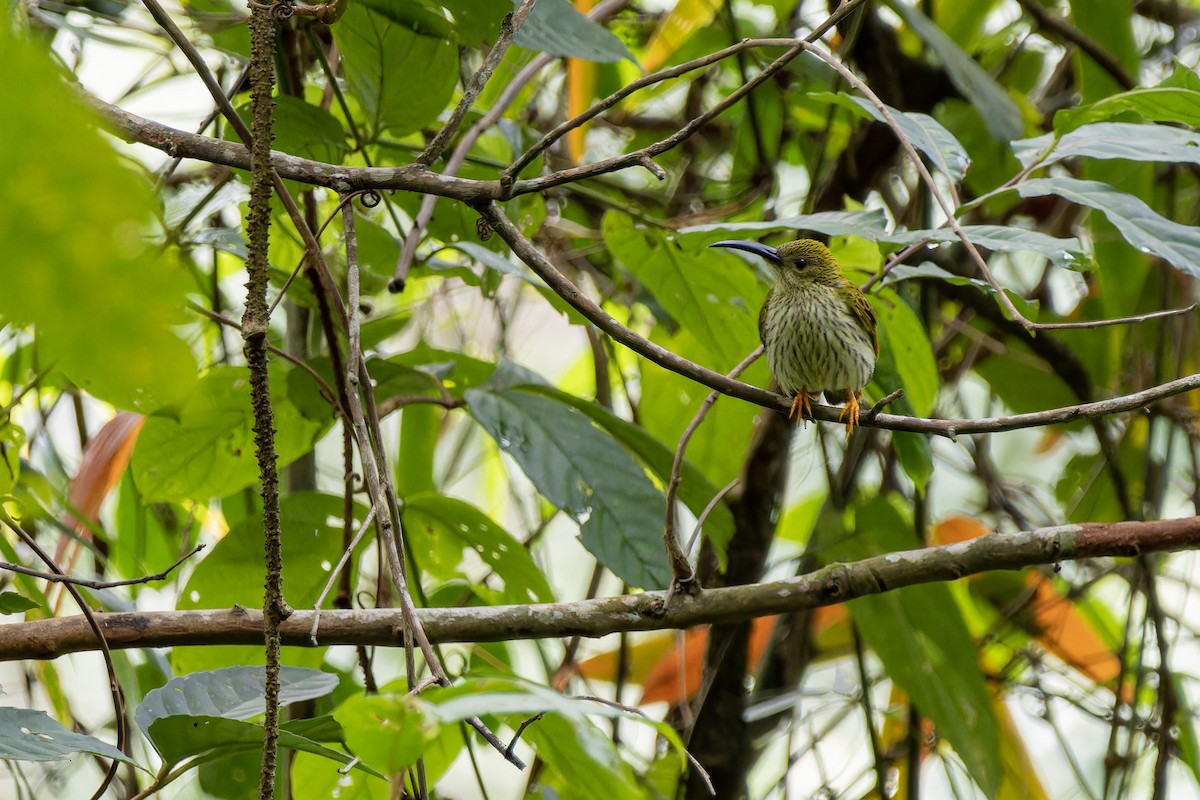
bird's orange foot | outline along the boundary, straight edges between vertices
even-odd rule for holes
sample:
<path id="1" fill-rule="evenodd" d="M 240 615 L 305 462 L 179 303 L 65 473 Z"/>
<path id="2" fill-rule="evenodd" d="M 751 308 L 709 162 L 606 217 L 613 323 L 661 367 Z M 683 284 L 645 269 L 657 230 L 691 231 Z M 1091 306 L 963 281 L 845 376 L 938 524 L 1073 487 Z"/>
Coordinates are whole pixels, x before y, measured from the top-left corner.
<path id="1" fill-rule="evenodd" d="M 860 408 L 857 394 L 851 393 L 848 400 L 845 403 L 843 409 L 839 415 L 839 421 L 845 420 L 847 436 L 853 432 L 854 428 L 858 426 L 860 414 Z"/>
<path id="2" fill-rule="evenodd" d="M 812 413 L 812 409 L 809 395 L 805 389 L 801 389 L 794 397 L 788 416 L 789 419 L 797 418 L 804 421 L 805 428 L 808 419 L 813 419 Z"/>

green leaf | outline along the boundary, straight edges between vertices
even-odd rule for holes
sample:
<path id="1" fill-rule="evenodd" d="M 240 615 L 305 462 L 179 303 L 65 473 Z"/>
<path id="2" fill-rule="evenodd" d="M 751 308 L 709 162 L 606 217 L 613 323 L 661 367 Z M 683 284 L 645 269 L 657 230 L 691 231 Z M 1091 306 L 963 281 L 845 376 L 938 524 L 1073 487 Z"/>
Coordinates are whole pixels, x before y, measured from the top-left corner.
<path id="1" fill-rule="evenodd" d="M 493 2 L 479 2 L 479 0 L 440 0 L 440 4 L 453 13 L 455 30 L 461 42 L 471 47 L 479 47 L 495 41 L 500 29 L 500 25 L 505 15 L 512 10 L 507 3 L 497 0 Z"/>
<path id="2" fill-rule="evenodd" d="M 272 129 L 275 135 L 271 145 L 274 150 L 327 163 L 340 164 L 350 148 L 346 141 L 347 133 L 341 122 L 330 112 L 296 97 L 282 94 L 273 97 L 275 105 Z M 246 102 L 237 108 L 238 114 L 248 126 L 251 122 L 250 102 Z M 241 141 L 230 127 L 225 134 L 232 141 Z"/>
<path id="3" fill-rule="evenodd" d="M 927 17 L 914 6 L 893 0 L 887 5 L 900 16 L 943 62 L 950 80 L 977 109 L 994 138 L 1004 143 L 1020 137 L 1024 127 L 1020 109 L 1002 86 Z"/>
<path id="4" fill-rule="evenodd" d="M 39 607 L 39 603 L 28 598 L 16 592 L 8 591 L 4 591 L 0 593 L 0 614 L 5 615 L 19 613 Z"/>
<path id="5" fill-rule="evenodd" d="M 559 56 L 576 58 L 597 62 L 614 62 L 627 59 L 637 64 L 636 60 L 622 41 L 607 29 L 584 16 L 566 0 L 538 0 L 516 35 L 515 44 Z"/>
<path id="6" fill-rule="evenodd" d="M 170 715 L 153 720 L 146 733 L 166 763 L 176 764 L 198 755 L 203 763 L 240 753 L 262 751 L 264 732 L 263 725 L 226 717 L 207 715 Z M 285 722 L 280 725 L 278 746 L 318 755 L 344 765 L 352 765 L 382 779 L 381 774 L 343 752 L 325 746 L 290 730 L 292 723 Z"/>
<path id="7" fill-rule="evenodd" d="M 621 757 L 611 737 L 586 718 L 571 718 L 556 714 L 548 714 L 525 730 L 524 737 L 533 747 L 539 758 L 556 771 L 566 786 L 573 790 L 573 795 L 584 800 L 600 800 L 653 798 L 649 788 L 639 784 L 628 762 Z"/>
<path id="8" fill-rule="evenodd" d="M 395 2 L 395 0 L 360 0 L 366 7 L 416 34 L 448 40 L 452 33 L 452 25 L 439 11 L 429 7 L 420 0 L 406 0 L 406 2 Z"/>
<path id="9" fill-rule="evenodd" d="M 903 112 L 889 106 L 888 110 L 905 136 L 916 149 L 925 155 L 936 168 L 955 182 L 962 180 L 970 164 L 970 159 L 965 148 L 942 124 L 928 115 L 915 112 Z M 874 104 L 865 99 L 843 93 L 815 92 L 808 95 L 811 99 L 821 102 L 833 103 L 850 110 L 862 117 L 885 123 L 885 117 Z"/>
<path id="10" fill-rule="evenodd" d="M 999 727 L 979 665 L 977 648 L 948 586 L 934 583 L 903 588 L 850 601 L 849 607 L 862 636 L 883 663 L 890 678 L 910 696 L 922 715 L 933 721 L 938 731 L 956 750 L 967 769 L 988 797 L 995 796 L 1001 774 Z M 856 511 L 858 533 L 844 537 L 832 547 L 830 557 L 842 561 L 856 560 L 884 553 L 908 550 L 919 546 L 911 525 L 885 498 L 874 498 Z"/>
<path id="11" fill-rule="evenodd" d="M 679 230 L 680 235 L 717 233 L 725 234 L 748 232 L 768 232 L 780 230 L 802 230 L 822 233 L 830 236 L 851 235 L 875 241 L 887 232 L 888 224 L 886 216 L 882 210 L 876 209 L 869 211 L 851 211 L 821 212 L 769 221 L 757 222 L 715 223 L 686 227 Z M 707 237 L 713 240 L 721 237 Z"/>
<path id="12" fill-rule="evenodd" d="M 881 348 L 892 361 L 903 385 L 905 397 L 916 416 L 928 417 L 936 399 L 939 382 L 937 366 L 925 327 L 914 311 L 895 293 L 887 291 L 872 294 L 873 307 L 878 317 L 878 329 L 882 339 Z M 888 391 L 897 387 L 882 387 Z"/>
<path id="13" fill-rule="evenodd" d="M 294 607 L 312 608 L 328 580 L 331 570 L 343 554 L 342 499 L 338 496 L 312 492 L 288 495 L 282 499 L 280 512 L 283 535 L 283 577 L 287 598 Z M 253 608 L 262 607 L 264 578 L 261 515 L 256 511 L 232 523 L 230 531 L 211 549 L 189 577 L 176 604 L 179 609 L 228 608 L 238 605 Z M 263 647 L 246 645 L 196 648 L 176 648 L 172 653 L 174 668 L 180 672 L 212 669 L 221 665 L 262 663 Z M 321 663 L 322 650 L 290 649 L 284 653 L 285 660 L 307 664 Z M 369 537 L 358 546 L 346 569 L 355 570 L 362 553 L 369 545 Z M 359 522 L 365 517 L 366 509 L 356 504 L 355 517 Z M 328 597 L 325 605 L 330 608 L 333 597 Z"/>
<path id="14" fill-rule="evenodd" d="M 548 583 L 524 546 L 483 512 L 462 500 L 430 493 L 408 496 L 404 501 L 403 516 L 405 528 L 422 567 L 443 580 L 463 575 L 464 550 L 484 562 L 504 583 L 503 591 L 497 592 L 496 602 L 514 604 L 534 602 L 551 602 L 555 599 Z"/>
<path id="15" fill-rule="evenodd" d="M 0 314 L 14 325 L 36 327 L 41 363 L 52 364 L 83 390 L 121 407 L 149 412 L 189 392 L 197 373 L 194 355 L 174 329 L 187 321 L 184 304 L 190 281 L 173 253 L 148 242 L 156 207 L 151 186 L 137 171 L 124 167 L 99 130 L 98 118 L 86 109 L 46 55 L 47 47 L 17 37 L 4 24 L 0 26 L 0 50 L 4 55 L 5 80 L 0 88 L 7 130 L 20 131 L 22 146 L 0 149 L 0 205 L 6 212 L 0 218 Z"/>
<path id="16" fill-rule="evenodd" d="M 1056 141 L 1055 133 L 1012 142 L 1013 152 L 1025 167 L 1036 164 L 1041 168 L 1069 158 L 1082 157 L 1101 159 L 1123 159 L 1135 161 L 1168 162 L 1200 164 L 1200 134 L 1184 129 L 1162 125 L 1115 122 L 1103 122 L 1083 126 L 1064 135 Z M 1195 100 L 1200 103 L 1200 92 Z"/>
<path id="17" fill-rule="evenodd" d="M 1094 263 L 1077 238 L 1056 238 L 1035 230 L 1011 226 L 985 225 L 963 225 L 963 231 L 975 245 L 991 250 L 1007 252 L 1032 252 L 1047 258 L 1056 266 L 1074 270 L 1087 270 L 1093 267 Z M 880 236 L 879 241 L 900 245 L 906 245 L 925 239 L 940 243 L 955 243 L 961 241 L 959 237 L 953 230 L 945 228 L 897 232 Z"/>
<path id="18" fill-rule="evenodd" d="M 667 312 L 693 335 L 712 356 L 717 370 L 729 370 L 758 346 L 757 315 L 766 293 L 745 261 L 697 245 L 686 249 L 677 241 L 670 241 L 662 231 L 647 228 L 637 229 L 630 218 L 614 211 L 604 215 L 602 227 L 605 241 L 614 259 L 648 289 Z"/>
<path id="19" fill-rule="evenodd" d="M 521 389 L 552 397 L 577 409 L 592 419 L 637 456 L 655 475 L 664 486 L 669 481 L 674 452 L 645 428 L 621 418 L 599 405 L 549 386 L 530 384 Z M 697 517 L 719 490 L 689 459 L 685 458 L 678 496 Z M 733 517 L 727 505 L 723 503 L 716 506 L 707 519 L 704 532 L 717 551 L 719 559 L 724 563 L 725 548 L 733 533 Z"/>
<path id="20" fill-rule="evenodd" d="M 225 496 L 254 483 L 259 475 L 253 439 L 253 412 L 250 404 L 248 375 L 242 367 L 214 367 L 205 375 L 179 410 L 177 418 L 154 416 L 148 418 L 139 436 L 132 460 L 132 470 L 145 501 L 205 500 Z M 275 431 L 275 447 L 281 467 L 309 451 L 324 426 L 305 417 L 286 397 L 287 370 L 274 366 L 270 369 Z"/>
<path id="21" fill-rule="evenodd" d="M 31 761 L 52 761 L 66 759 L 77 753 L 88 753 L 143 768 L 116 747 L 92 736 L 77 733 L 69 730 L 42 711 L 9 707 L 0 707 L 0 759 Z"/>
<path id="22" fill-rule="evenodd" d="M 891 437 L 900 464 L 918 491 L 924 492 L 932 476 L 934 467 L 930 443 L 927 436 L 913 432 L 893 431 Z"/>
<path id="23" fill-rule="evenodd" d="M 408 694 L 384 693 L 375 695 L 357 695 L 343 702 L 333 714 L 344 730 L 346 745 L 358 758 L 387 775 L 399 774 L 416 761 L 437 737 L 441 723 L 431 714 L 427 703 Z"/>
<path id="24" fill-rule="evenodd" d="M 1079 204 L 1101 211 L 1129 243 L 1143 252 L 1161 257 L 1183 272 L 1194 277 L 1200 276 L 1200 228 L 1183 225 L 1161 216 L 1138 197 L 1118 191 L 1108 184 L 1065 177 L 1031 179 L 1015 186 L 1022 198 L 1052 194 Z"/>
<path id="25" fill-rule="evenodd" d="M 240 666 L 190 674 L 172 679 L 163 686 L 148 693 L 135 712 L 135 721 L 145 733 L 154 721 L 174 715 L 220 717 L 236 720 L 248 719 L 264 712 L 265 668 Z M 279 703 L 283 705 L 324 696 L 332 692 L 339 682 L 337 676 L 317 670 L 285 666 L 281 668 Z"/>
<path id="26" fill-rule="evenodd" d="M 413 132 L 433 122 L 450 101 L 458 77 L 456 47 L 441 38 L 420 35 L 404 25 L 396 24 L 358 4 L 353 3 L 332 31 L 341 54 L 347 87 L 367 114 L 370 131 L 376 136 L 385 130 L 397 136 Z"/>
<path id="27" fill-rule="evenodd" d="M 1054 131 L 1062 136 L 1088 123 L 1105 120 L 1122 113 L 1133 112 L 1151 121 L 1176 123 L 1190 127 L 1200 126 L 1200 83 L 1191 69 L 1180 65 L 1173 74 L 1156 86 L 1130 90 L 1101 99 L 1093 103 L 1057 112 L 1054 118 Z"/>
<path id="28" fill-rule="evenodd" d="M 517 388 L 492 391 L 473 389 L 465 394 L 471 413 L 503 450 L 513 456 L 541 494 L 580 525 L 582 544 L 605 566 L 630 585 L 650 589 L 664 588 L 670 578 L 662 545 L 662 526 L 666 499 L 651 483 L 642 469 L 620 445 L 577 410 L 552 399 Z"/>

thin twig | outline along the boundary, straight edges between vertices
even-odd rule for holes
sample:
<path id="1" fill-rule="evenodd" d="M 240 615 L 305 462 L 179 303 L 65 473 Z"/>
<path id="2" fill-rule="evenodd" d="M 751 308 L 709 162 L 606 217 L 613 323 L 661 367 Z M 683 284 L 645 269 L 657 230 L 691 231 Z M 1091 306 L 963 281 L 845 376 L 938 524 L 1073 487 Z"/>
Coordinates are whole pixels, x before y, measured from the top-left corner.
<path id="1" fill-rule="evenodd" d="M 676 533 L 675 510 L 677 495 L 682 478 L 682 469 L 686 450 L 690 440 L 721 394 L 714 390 L 708 394 L 682 434 L 676 447 L 667 485 L 665 519 L 663 539 L 673 577 L 672 587 L 667 596 L 669 601 L 677 585 L 682 588 L 694 582 L 695 574 L 687 555 L 680 546 Z M 733 368 L 726 376 L 734 380 L 747 368 L 762 355 L 764 348 L 760 345 Z"/>
<path id="2" fill-rule="evenodd" d="M 1125 317 L 1099 320 L 1056 323 L 1037 323 L 1034 327 L 1038 330 L 1089 329 L 1118 325 L 1136 324 L 1151 320 L 1187 314 L 1197 309 L 1199 304 L 1194 303 L 1190 306 Z"/>
<path id="3" fill-rule="evenodd" d="M 318 644 L 317 637 L 321 607 L 341 572 L 347 563 L 354 550 L 363 538 L 368 527 L 375 517 L 376 507 L 372 505 L 349 545 L 345 548 L 341 557 L 331 572 L 327 582 L 314 605 L 314 616 L 311 634 L 312 644 L 315 648 Z"/>
<path id="4" fill-rule="evenodd" d="M 510 759 L 514 757 L 514 750 L 525 730 L 532 724 L 540 720 L 545 716 L 545 712 L 540 712 L 523 720 L 515 732 L 510 742 L 504 750 L 504 755 Z"/>
<path id="5" fill-rule="evenodd" d="M 206 545 L 200 544 L 186 554 L 181 557 L 165 570 L 138 578 L 113 581 L 95 581 L 71 576 L 61 572 L 45 572 L 6 562 L 0 562 L 0 570 L 5 570 L 45 580 L 52 583 L 70 584 L 96 590 L 109 589 L 124 586 L 142 584 L 164 580 L 179 566 L 192 556 L 205 549 Z"/>
<path id="6" fill-rule="evenodd" d="M 415 160 L 418 165 L 428 166 L 439 157 L 459 127 L 471 107 L 489 79 L 535 4 L 536 0 L 523 0 L 517 8 L 505 16 L 501 23 L 500 30 L 495 43 L 465 88 L 461 100 L 448 120 L 421 155 Z"/>

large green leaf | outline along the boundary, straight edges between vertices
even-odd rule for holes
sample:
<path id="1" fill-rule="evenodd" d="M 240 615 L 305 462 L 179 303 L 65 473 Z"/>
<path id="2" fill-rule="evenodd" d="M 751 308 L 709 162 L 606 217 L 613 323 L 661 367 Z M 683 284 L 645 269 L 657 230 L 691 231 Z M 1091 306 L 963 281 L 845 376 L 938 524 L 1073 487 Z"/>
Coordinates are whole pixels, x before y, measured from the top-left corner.
<path id="1" fill-rule="evenodd" d="M 243 368 L 215 367 L 205 375 L 179 410 L 177 417 L 153 416 L 148 418 L 139 436 L 132 460 L 133 473 L 145 501 L 207 500 L 226 496 L 255 482 L 259 475 L 253 439 L 253 412 L 250 404 L 248 376 Z M 307 418 L 286 398 L 287 370 L 272 365 L 271 384 L 275 431 L 275 448 L 281 467 L 311 449 L 323 425 Z"/>
<path id="2" fill-rule="evenodd" d="M 626 59 L 636 61 L 623 42 L 611 32 L 597 23 L 585 17 L 566 0 L 538 0 L 517 34 L 515 42 L 522 46 L 560 56 L 576 58 L 598 62 L 614 62 Z"/>
<path id="3" fill-rule="evenodd" d="M 71 381 L 94 395 L 119 406 L 149 412 L 188 392 L 196 378 L 195 356 L 173 329 L 187 320 L 184 303 L 189 281 L 175 254 L 148 242 L 155 211 L 151 186 L 133 170 L 120 166 L 117 155 L 97 130 L 98 121 L 67 86 L 40 46 L 10 34 L 8 23 L 0 24 L 0 50 L 4 55 L 5 79 L 0 87 L 0 101 L 6 110 L 4 129 L 19 135 L 20 145 L 0 148 L 0 252 L 0 316 L 19 326 L 35 326 L 42 363 L 56 365 Z"/>
<path id="4" fill-rule="evenodd" d="M 850 611 L 865 640 L 883 663 L 889 677 L 910 696 L 922 715 L 934 722 L 939 734 L 955 748 L 967 769 L 988 797 L 995 795 L 1001 774 L 999 727 L 979 665 L 977 648 L 951 592 L 946 585 L 933 583 L 903 588 L 850 601 Z M 913 549 L 919 546 L 911 525 L 886 499 L 877 496 L 856 511 L 858 533 L 843 537 L 831 547 L 830 557 L 844 562 L 886 553 Z"/>
<path id="5" fill-rule="evenodd" d="M 604 239 L 614 259 L 648 289 L 667 312 L 701 342 L 712 356 L 714 368 L 727 371 L 758 346 L 757 316 L 766 292 L 744 261 L 700 246 L 686 248 L 669 240 L 661 230 L 635 227 L 632 218 L 610 211 L 603 218 Z"/>
<path id="6" fill-rule="evenodd" d="M 408 27 L 391 21 L 359 4 L 353 4 L 332 30 L 340 52 L 347 87 L 367 114 L 370 130 L 374 136 L 386 130 L 393 135 L 407 134 L 435 121 L 449 101 L 458 77 L 456 48 L 444 39 L 418 34 Z"/>
<path id="7" fill-rule="evenodd" d="M 1065 177 L 1030 179 L 1017 185 L 1017 190 L 1022 197 L 1031 197 L 1052 194 L 1102 212 L 1128 242 L 1143 252 L 1159 256 L 1183 272 L 1194 277 L 1200 276 L 1200 228 L 1179 224 L 1160 215 L 1144 202 L 1135 196 L 1118 191 L 1108 184 Z"/>
<path id="8" fill-rule="evenodd" d="M 403 517 L 407 536 L 421 567 L 445 581 L 464 575 L 464 553 L 468 552 L 488 566 L 504 583 L 504 589 L 495 593 L 497 603 L 553 602 L 554 597 L 544 575 L 534 562 L 526 548 L 486 514 L 462 500 L 429 492 L 405 497 Z"/>
<path id="9" fill-rule="evenodd" d="M 1049 259 L 1053 265 L 1075 270 L 1085 270 L 1094 267 L 1093 261 L 1077 238 L 1057 238 L 1038 231 L 1014 226 L 984 225 L 962 225 L 965 234 L 977 246 L 997 251 L 1010 252 L 1032 252 Z M 925 239 L 940 243 L 953 243 L 961 241 L 957 233 L 948 228 L 939 228 L 898 232 L 881 235 L 879 241 L 900 245 L 906 245 Z"/>
<path id="10" fill-rule="evenodd" d="M 263 667 L 229 667 L 223 669 L 194 673 L 172 679 L 165 685 L 148 693 L 135 712 L 135 721 L 145 733 L 153 722 L 164 717 L 179 715 L 220 717 L 242 721 L 264 712 L 265 673 Z M 338 684 L 337 676 L 317 670 L 283 666 L 280 673 L 280 704 L 284 705 L 323 696 L 330 693 Z"/>
<path id="11" fill-rule="evenodd" d="M 876 209 L 869 211 L 849 211 L 821 212 L 779 219 L 774 221 L 714 223 L 686 227 L 679 230 L 681 237 L 694 234 L 729 234 L 749 232 L 770 232 L 780 230 L 802 230 L 813 231 L 831 236 L 854 235 L 874 241 L 886 233 L 888 225 L 887 217 L 882 210 Z M 709 236 L 706 240 L 720 238 Z"/>
<path id="12" fill-rule="evenodd" d="M 516 388 L 495 390 L 473 389 L 465 393 L 470 412 L 505 452 L 511 454 L 538 489 L 550 502 L 580 524 L 582 544 L 604 565 L 631 586 L 649 589 L 665 588 L 670 576 L 661 540 L 666 498 L 653 486 L 641 467 L 619 444 L 576 409 L 545 396 Z"/>
<path id="13" fill-rule="evenodd" d="M 539 384 L 532 384 L 521 388 L 553 397 L 577 409 L 588 416 L 642 460 L 664 486 L 669 480 L 675 450 L 668 447 L 644 427 L 623 419 L 601 406 L 552 387 Z M 690 459 L 684 459 L 678 495 L 694 514 L 698 515 L 719 490 Z M 725 548 L 733 534 L 733 517 L 727 506 L 723 503 L 717 505 L 710 514 L 705 525 L 705 534 L 716 549 L 720 560 L 724 563 Z"/>
<path id="14" fill-rule="evenodd" d="M 889 106 L 888 110 L 905 136 L 915 148 L 929 159 L 933 166 L 956 182 L 962 180 L 970 164 L 970 159 L 963 145 L 940 123 L 928 115 L 914 112 L 903 112 Z M 808 96 L 815 101 L 834 103 L 850 110 L 864 118 L 885 122 L 884 116 L 874 104 L 862 98 L 842 93 L 816 92 Z"/>
<path id="15" fill-rule="evenodd" d="M 891 0 L 888 4 L 941 59 L 951 81 L 976 108 L 993 136 L 1000 141 L 1007 142 L 1019 137 L 1024 128 L 1020 109 L 1002 86 L 914 5 L 897 0 Z"/>
<path id="16" fill-rule="evenodd" d="M 78 733 L 69 730 L 42 711 L 10 707 L 0 707 L 0 760 L 50 761 L 66 759 L 77 753 L 87 753 L 137 766 L 136 762 L 122 752 L 118 748 L 92 736 Z"/>
<path id="17" fill-rule="evenodd" d="M 1163 125 L 1117 122 L 1101 122 L 1080 127 L 1056 139 L 1055 133 L 1012 142 L 1014 154 L 1026 168 L 1035 163 L 1044 167 L 1074 156 L 1101 159 L 1124 159 L 1136 161 L 1169 162 L 1200 164 L 1200 134 L 1184 129 Z M 1195 99 L 1200 103 L 1200 92 Z"/>

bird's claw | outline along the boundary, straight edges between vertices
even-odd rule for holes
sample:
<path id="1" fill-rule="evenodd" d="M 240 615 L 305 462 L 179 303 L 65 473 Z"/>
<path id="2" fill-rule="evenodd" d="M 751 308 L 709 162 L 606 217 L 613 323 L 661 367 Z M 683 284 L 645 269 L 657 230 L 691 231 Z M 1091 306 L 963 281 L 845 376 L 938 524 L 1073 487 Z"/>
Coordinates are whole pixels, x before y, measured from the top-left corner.
<path id="1" fill-rule="evenodd" d="M 845 420 L 846 424 L 846 432 L 848 437 L 853 431 L 858 425 L 860 416 L 860 405 L 856 395 L 851 394 L 839 415 L 839 421 Z"/>
<path id="2" fill-rule="evenodd" d="M 805 429 L 807 426 L 807 420 L 813 419 L 811 403 L 808 393 L 804 388 L 794 396 L 788 416 L 788 419 L 798 418 L 802 421 Z"/>

